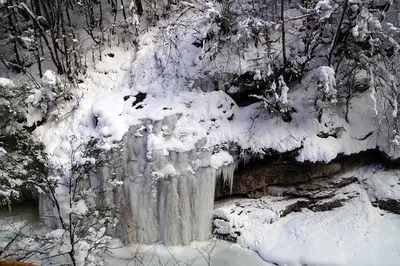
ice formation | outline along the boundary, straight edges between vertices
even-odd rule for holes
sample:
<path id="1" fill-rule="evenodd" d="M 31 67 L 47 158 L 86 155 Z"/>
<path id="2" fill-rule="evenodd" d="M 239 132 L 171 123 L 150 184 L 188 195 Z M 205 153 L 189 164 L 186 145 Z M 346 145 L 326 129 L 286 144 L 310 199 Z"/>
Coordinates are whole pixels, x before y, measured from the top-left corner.
<path id="1" fill-rule="evenodd" d="M 212 155 L 212 151 L 199 144 L 193 150 L 180 152 L 167 150 L 159 138 L 169 139 L 165 129 L 174 129 L 178 115 L 173 115 L 157 122 L 146 118 L 141 125 L 134 126 L 125 134 L 119 147 L 111 150 L 109 154 L 108 162 L 98 174 L 98 179 L 104 183 L 108 179 L 117 179 L 123 181 L 124 186 L 119 188 L 113 194 L 106 197 L 108 199 L 113 198 L 113 202 L 108 202 L 116 207 L 121 214 L 119 227 L 116 233 L 128 243 L 163 243 L 167 245 L 176 245 L 187 244 L 195 240 L 206 240 L 211 234 L 211 222 L 214 200 L 216 178 L 220 176 L 232 186 L 233 175 L 236 165 L 231 157 L 227 152 L 217 153 L 218 157 Z M 212 163 L 212 158 L 222 163 L 218 166 Z"/>

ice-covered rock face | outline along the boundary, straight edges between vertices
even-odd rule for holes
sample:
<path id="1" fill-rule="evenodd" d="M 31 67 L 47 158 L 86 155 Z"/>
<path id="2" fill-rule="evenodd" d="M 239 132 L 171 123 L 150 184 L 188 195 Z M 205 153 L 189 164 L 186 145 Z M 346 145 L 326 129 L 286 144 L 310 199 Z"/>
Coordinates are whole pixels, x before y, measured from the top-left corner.
<path id="1" fill-rule="evenodd" d="M 204 148 L 205 141 L 199 141 L 191 151 L 183 152 L 169 151 L 163 147 L 161 138 L 165 140 L 174 128 L 180 114 L 166 117 L 162 120 L 154 122 L 148 119 L 143 121 L 142 125 L 132 126 L 124 136 L 119 149 L 114 149 L 110 151 L 108 163 L 102 170 L 99 179 L 103 181 L 109 178 L 117 178 L 125 184 L 113 196 L 113 202 L 108 202 L 115 205 L 121 215 L 119 228 L 116 233 L 128 243 L 140 243 L 147 244 L 159 242 L 168 245 L 176 245 L 187 244 L 195 240 L 206 240 L 211 234 L 211 223 L 214 201 L 216 177 L 220 176 L 226 180 L 232 180 L 233 171 L 229 165 L 233 163 L 233 158 L 228 158 L 230 154 L 224 154 L 224 158 L 218 160 L 212 155 L 212 151 Z M 108 196 L 106 201 L 111 200 Z"/>

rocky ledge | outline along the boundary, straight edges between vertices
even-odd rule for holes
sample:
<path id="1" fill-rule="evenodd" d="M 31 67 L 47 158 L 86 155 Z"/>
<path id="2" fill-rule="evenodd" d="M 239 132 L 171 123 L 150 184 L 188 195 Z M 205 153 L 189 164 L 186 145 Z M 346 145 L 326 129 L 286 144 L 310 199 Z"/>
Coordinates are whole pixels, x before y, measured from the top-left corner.
<path id="1" fill-rule="evenodd" d="M 383 165 L 392 166 L 393 162 L 384 157 L 382 153 L 377 150 L 368 150 L 357 154 L 347 155 L 341 155 L 329 163 L 317 162 L 318 163 L 308 162 L 299 162 L 296 160 L 297 152 L 277 153 L 272 153 L 261 159 L 252 158 L 248 163 L 240 165 L 235 173 L 233 187 L 221 180 L 217 183 L 216 190 L 216 199 L 220 199 L 225 197 L 238 196 L 252 198 L 258 198 L 269 194 L 269 187 L 272 186 L 293 186 L 301 190 L 308 190 L 308 188 L 322 186 L 321 189 L 326 185 L 332 187 L 339 186 L 343 186 L 342 181 L 326 181 L 338 175 L 352 170 L 363 165 L 374 163 L 382 163 Z M 324 184 L 319 185 L 321 179 Z M 291 193 L 297 193 L 293 189 Z M 325 184 L 327 182 L 332 184 Z M 318 180 L 318 182 L 313 181 Z"/>
<path id="2" fill-rule="evenodd" d="M 262 224 L 271 224 L 294 212 L 300 212 L 307 210 L 314 212 L 330 211 L 343 206 L 353 200 L 359 200 L 360 194 L 367 195 L 369 204 L 373 206 L 389 212 L 400 214 L 400 170 L 387 168 L 383 164 L 361 165 L 371 159 L 374 153 L 368 152 L 356 160 L 345 160 L 341 158 L 330 164 L 311 167 L 308 163 L 299 168 L 294 165 L 284 164 L 279 166 L 278 163 L 267 166 L 263 172 L 261 166 L 252 168 L 248 171 L 240 173 L 235 178 L 233 190 L 237 194 L 230 198 L 221 198 L 217 202 L 213 217 L 213 234 L 219 238 L 236 242 L 244 232 L 250 228 L 245 226 L 253 223 Z M 257 185 L 255 174 L 259 174 L 260 181 Z M 221 183 L 219 193 L 223 192 Z M 245 181 L 246 175 L 250 180 Z M 295 172 L 294 169 L 300 169 Z"/>

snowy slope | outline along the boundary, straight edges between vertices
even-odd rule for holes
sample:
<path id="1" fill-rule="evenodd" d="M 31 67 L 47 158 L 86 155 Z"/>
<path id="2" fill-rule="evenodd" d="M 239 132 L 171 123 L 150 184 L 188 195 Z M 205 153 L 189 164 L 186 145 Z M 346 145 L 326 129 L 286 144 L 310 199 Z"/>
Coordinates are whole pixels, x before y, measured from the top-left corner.
<path id="1" fill-rule="evenodd" d="M 210 18 L 216 10 L 211 4 L 198 4 L 202 5 L 195 9 L 189 5 L 167 21 L 160 21 L 159 27 L 152 28 L 140 36 L 137 51 L 124 51 L 115 47 L 109 49 L 103 54 L 114 53 L 116 57 L 103 56 L 103 60 L 91 68 L 77 91 L 81 96 L 73 103 L 59 108 L 59 120 L 50 122 L 35 131 L 46 145 L 47 151 L 61 158 L 67 145 L 65 141 L 68 136 L 75 135 L 79 138 L 93 136 L 102 138 L 107 142 L 106 149 L 121 140 L 124 134 L 131 126 L 139 124 L 145 119 L 157 121 L 174 114 L 181 114 L 171 140 L 161 141 L 167 150 L 183 151 L 192 149 L 198 141 L 207 140 L 206 147 L 213 149 L 218 145 L 222 147 L 234 143 L 252 153 L 263 154 L 265 150 L 271 149 L 282 152 L 299 149 L 298 161 L 321 161 L 328 162 L 340 154 L 350 154 L 378 147 L 384 151 L 389 152 L 389 142 L 377 129 L 385 129 L 379 122 L 374 110 L 374 100 L 368 91 L 356 97 L 350 104 L 349 123 L 344 120 L 345 106 L 340 102 L 323 113 L 322 122 L 318 122 L 313 104 L 317 88 L 315 81 L 318 77 L 315 73 L 309 73 L 303 78 L 302 83 L 289 88 L 288 102 L 294 109 L 291 122 L 284 122 L 279 116 L 260 110 L 261 102 L 240 109 L 224 91 L 202 92 L 198 85 L 206 85 L 207 77 L 223 73 L 241 74 L 247 71 L 253 71 L 257 80 L 259 73 L 258 66 L 250 60 L 260 52 L 253 45 L 244 50 L 246 60 L 236 57 L 222 46 L 219 54 L 212 60 L 208 57 L 210 52 L 192 44 L 205 36 L 210 26 Z M 143 102 L 133 105 L 139 92 L 148 94 Z"/>
<path id="2" fill-rule="evenodd" d="M 344 117 L 344 106 L 339 104 L 324 114 L 321 123 L 317 121 L 313 105 L 313 98 L 316 92 L 315 77 L 313 73 L 308 74 L 300 84 L 289 90 L 288 100 L 296 111 L 290 124 L 285 122 L 278 116 L 259 110 L 261 104 L 255 104 L 239 109 L 227 94 L 221 91 L 215 92 L 203 92 L 193 85 L 193 81 L 198 78 L 204 78 L 204 70 L 222 71 L 206 60 L 197 60 L 205 52 L 192 44 L 197 38 L 193 29 L 177 26 L 173 24 L 160 29 L 155 29 L 142 36 L 139 49 L 130 71 L 125 78 L 125 82 L 120 89 L 119 101 L 115 100 L 116 94 L 112 93 L 94 104 L 95 109 L 101 106 L 108 109 L 119 110 L 114 113 L 108 111 L 102 112 L 95 111 L 92 115 L 99 116 L 100 122 L 96 131 L 111 142 L 120 140 L 126 129 L 144 119 L 159 120 L 166 116 L 178 113 L 182 114 L 177 127 L 173 132 L 176 142 L 164 144 L 171 150 L 191 149 L 197 141 L 207 138 L 207 147 L 213 148 L 217 145 L 237 144 L 241 147 L 255 153 L 262 153 L 268 149 L 284 152 L 300 148 L 298 161 L 330 161 L 340 154 L 352 154 L 379 146 L 383 149 L 387 149 L 386 139 L 380 137 L 377 131 L 378 123 L 373 108 L 365 108 L 374 104 L 368 93 L 358 97 L 350 107 L 350 123 L 346 123 Z M 201 33 L 201 27 L 208 20 L 200 17 L 204 14 L 187 11 L 180 19 L 184 26 L 187 19 L 197 17 L 200 22 L 196 25 Z M 122 104 L 122 98 L 127 95 L 134 95 L 138 92 L 147 93 L 147 97 L 140 105 L 132 106 L 133 97 Z M 176 36 L 173 40 L 176 46 L 165 51 L 165 36 L 167 30 L 173 31 Z M 232 69 L 224 70 L 238 74 L 237 60 L 233 59 L 229 65 Z M 318 137 L 319 132 L 334 135 L 335 137 Z M 249 59 L 254 51 L 249 49 Z M 248 70 L 255 67 L 248 63 Z"/>

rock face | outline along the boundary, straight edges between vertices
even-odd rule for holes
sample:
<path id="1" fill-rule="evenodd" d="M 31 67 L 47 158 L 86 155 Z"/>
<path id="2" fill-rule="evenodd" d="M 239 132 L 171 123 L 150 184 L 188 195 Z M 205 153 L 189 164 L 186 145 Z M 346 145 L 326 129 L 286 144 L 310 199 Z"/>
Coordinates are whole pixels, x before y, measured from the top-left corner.
<path id="1" fill-rule="evenodd" d="M 292 194 L 297 194 L 302 190 L 307 190 L 306 186 L 319 186 L 319 182 L 310 184 L 310 181 L 327 179 L 361 165 L 372 162 L 382 160 L 380 153 L 374 150 L 370 150 L 359 154 L 346 156 L 341 156 L 329 163 L 312 163 L 308 162 L 302 163 L 295 160 L 296 155 L 291 153 L 269 156 L 262 160 L 252 160 L 247 164 L 235 173 L 232 190 L 227 185 L 220 181 L 217 182 L 216 193 L 216 198 L 232 195 L 239 195 L 254 198 L 258 198 L 265 195 L 270 194 L 270 186 L 276 186 L 280 187 L 295 186 L 292 190 Z M 331 184 L 333 188 L 341 184 Z"/>
<path id="2" fill-rule="evenodd" d="M 385 210 L 398 214 L 400 214 L 400 200 L 392 199 L 381 199 L 372 203 L 374 207 L 375 206 L 378 207 L 381 209 Z"/>

